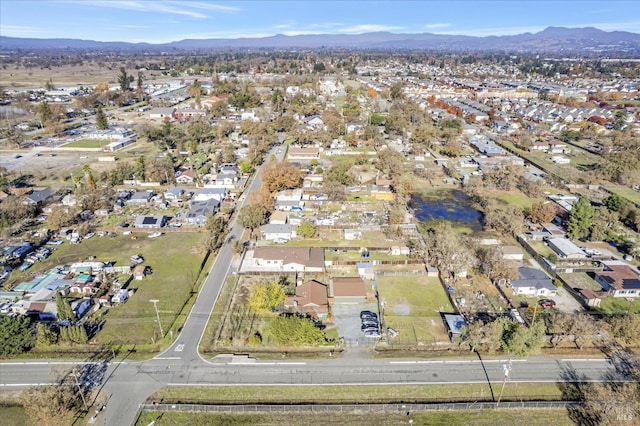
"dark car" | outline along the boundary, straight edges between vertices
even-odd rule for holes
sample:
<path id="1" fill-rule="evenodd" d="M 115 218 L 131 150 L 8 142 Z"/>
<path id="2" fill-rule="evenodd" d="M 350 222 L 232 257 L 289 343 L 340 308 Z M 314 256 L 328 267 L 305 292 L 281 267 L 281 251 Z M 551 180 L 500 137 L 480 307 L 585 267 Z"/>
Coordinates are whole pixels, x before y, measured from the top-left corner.
<path id="1" fill-rule="evenodd" d="M 377 314 L 371 311 L 361 311 L 360 316 L 361 319 L 368 318 L 372 318 L 377 319 Z"/>
<path id="2" fill-rule="evenodd" d="M 554 300 L 548 299 L 544 299 L 539 301 L 540 306 L 545 307 L 554 307 L 556 306 L 556 302 Z"/>
<path id="3" fill-rule="evenodd" d="M 379 331 L 379 329 L 377 325 L 369 324 L 364 324 L 361 326 L 361 330 L 365 332 L 368 331 Z"/>
<path id="4" fill-rule="evenodd" d="M 120 228 L 125 228 L 129 227 L 129 224 L 125 222 L 121 223 L 117 226 Z"/>

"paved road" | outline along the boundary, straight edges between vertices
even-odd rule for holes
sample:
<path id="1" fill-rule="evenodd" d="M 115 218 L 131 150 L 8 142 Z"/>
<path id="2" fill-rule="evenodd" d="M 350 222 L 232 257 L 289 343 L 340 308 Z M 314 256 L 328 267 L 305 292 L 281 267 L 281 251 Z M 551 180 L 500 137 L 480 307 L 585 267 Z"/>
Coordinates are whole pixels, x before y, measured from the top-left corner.
<path id="1" fill-rule="evenodd" d="M 53 372 L 65 370 L 76 364 L 85 374 L 83 380 L 89 380 L 109 398 L 106 411 L 100 414 L 99 424 L 119 426 L 133 423 L 139 406 L 149 395 L 167 385 L 232 385 L 247 384 L 264 385 L 268 384 L 295 385 L 422 383 L 491 383 L 495 392 L 496 383 L 502 382 L 504 359 L 440 360 L 419 359 L 385 360 L 345 357 L 333 360 L 285 361 L 257 361 L 245 357 L 221 356 L 206 361 L 198 352 L 198 345 L 226 277 L 235 270 L 231 248 L 232 238 L 241 238 L 242 228 L 234 222 L 230 223 L 229 238 L 223 246 L 208 275 L 180 334 L 168 349 L 153 359 L 142 362 L 131 362 L 126 359 L 92 363 L 68 361 L 12 361 L 0 362 L 0 389 L 20 389 L 31 385 L 51 383 L 55 376 Z M 606 359 L 565 360 L 560 358 L 539 357 L 526 360 L 514 360 L 510 381 L 557 382 L 566 372 L 575 371 L 585 380 L 601 380 L 605 373 L 614 370 Z M 260 187 L 259 171 L 248 190 L 247 194 Z M 246 202 L 247 196 L 240 202 L 239 209 Z M 275 148 L 271 153 L 278 154 Z"/>

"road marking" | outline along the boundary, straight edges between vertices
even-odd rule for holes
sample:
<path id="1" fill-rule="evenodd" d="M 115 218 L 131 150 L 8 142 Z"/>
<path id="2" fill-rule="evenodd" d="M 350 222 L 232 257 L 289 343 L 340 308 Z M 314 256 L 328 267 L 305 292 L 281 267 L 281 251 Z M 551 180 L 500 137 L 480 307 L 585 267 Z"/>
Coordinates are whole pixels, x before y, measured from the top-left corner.
<path id="1" fill-rule="evenodd" d="M 0 363 L 0 367 L 2 365 L 92 365 L 101 364 L 105 361 L 53 361 L 49 362 L 36 361 L 32 362 L 4 362 Z"/>
<path id="2" fill-rule="evenodd" d="M 0 384 L 0 387 L 15 387 L 34 386 L 43 386 L 54 385 L 50 383 L 29 383 L 27 384 Z"/>
<path id="3" fill-rule="evenodd" d="M 184 344 L 180 344 L 178 345 L 177 345 L 174 351 L 177 352 L 182 352 L 184 349 Z"/>
<path id="4" fill-rule="evenodd" d="M 612 361 L 608 358 L 569 358 L 567 359 L 562 359 L 559 361 L 564 362 L 608 362 Z"/>
<path id="5" fill-rule="evenodd" d="M 180 360 L 183 358 L 179 357 L 156 357 L 152 359 L 161 360 Z"/>

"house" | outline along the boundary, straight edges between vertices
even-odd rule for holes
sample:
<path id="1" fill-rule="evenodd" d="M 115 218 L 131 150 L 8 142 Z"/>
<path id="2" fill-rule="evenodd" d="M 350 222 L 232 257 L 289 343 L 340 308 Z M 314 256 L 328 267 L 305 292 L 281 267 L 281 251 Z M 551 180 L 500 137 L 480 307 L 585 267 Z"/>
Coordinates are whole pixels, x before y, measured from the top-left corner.
<path id="1" fill-rule="evenodd" d="M 153 108 L 153 109 L 149 111 L 149 118 L 153 120 L 169 120 L 173 119 L 174 114 L 176 110 L 175 108 Z"/>
<path id="2" fill-rule="evenodd" d="M 521 267 L 518 269 L 519 279 L 515 280 L 511 280 L 510 284 L 513 289 L 515 295 L 523 295 L 535 297 L 545 296 L 546 297 L 554 296 L 556 294 L 557 290 L 553 284 L 551 278 L 547 276 L 544 272 L 538 269 L 530 267 Z"/>
<path id="3" fill-rule="evenodd" d="M 187 171 L 183 171 L 176 179 L 177 184 L 192 184 L 196 181 L 197 177 L 197 175 L 195 171 L 191 170 L 185 170 Z"/>
<path id="4" fill-rule="evenodd" d="M 357 262 L 356 265 L 358 275 L 363 279 L 374 280 L 375 278 L 375 274 L 373 264 L 372 262 Z"/>
<path id="5" fill-rule="evenodd" d="M 637 271 L 625 263 L 617 261 L 612 261 L 608 262 L 602 262 L 606 270 L 595 272 L 595 281 L 606 291 L 614 297 L 626 297 L 633 298 L 640 297 L 640 276 Z"/>
<path id="6" fill-rule="evenodd" d="M 570 163 L 570 159 L 566 157 L 558 155 L 552 157 L 552 161 L 556 164 L 568 164 Z"/>
<path id="7" fill-rule="evenodd" d="M 584 251 L 571 241 L 565 238 L 552 238 L 547 240 L 549 247 L 557 253 L 560 258 L 565 259 L 585 259 L 586 255 Z"/>
<path id="8" fill-rule="evenodd" d="M 206 221 L 208 217 L 214 215 L 219 211 L 220 205 L 220 201 L 213 198 L 205 201 L 192 201 L 190 205 L 190 210 L 186 213 L 185 218 L 186 223 L 190 224 L 199 225 L 203 225 Z"/>
<path id="9" fill-rule="evenodd" d="M 288 151 L 288 159 L 291 160 L 308 160 L 308 161 L 319 158 L 319 148 L 308 148 L 294 147 L 290 147 Z"/>
<path id="10" fill-rule="evenodd" d="M 185 194 L 185 190 L 181 188 L 177 187 L 173 187 L 166 190 L 164 194 L 164 198 L 168 201 L 175 202 L 179 201 L 184 194 Z"/>
<path id="11" fill-rule="evenodd" d="M 43 203 L 50 197 L 54 194 L 53 188 L 45 188 L 34 190 L 25 196 L 25 204 L 30 204 L 39 205 Z"/>
<path id="12" fill-rule="evenodd" d="M 296 237 L 296 226 L 288 224 L 271 224 L 271 223 L 262 226 L 260 231 L 263 239 L 266 240 L 289 240 Z"/>
<path id="13" fill-rule="evenodd" d="M 352 229 L 345 229 L 344 232 L 344 239 L 347 240 L 360 240 L 362 237 L 362 233 L 360 230 Z"/>
<path id="14" fill-rule="evenodd" d="M 356 304 L 365 303 L 366 291 L 364 280 L 360 277 L 336 277 L 331 280 L 331 293 L 333 296 L 334 304 Z"/>
<path id="15" fill-rule="evenodd" d="M 502 258 L 506 260 L 511 260 L 522 261 L 524 257 L 524 252 L 520 247 L 514 246 L 501 246 L 500 250 L 502 254 Z"/>
<path id="16" fill-rule="evenodd" d="M 130 198 L 127 201 L 128 204 L 132 204 L 141 205 L 147 204 L 155 194 L 155 192 L 151 191 L 136 191 L 136 192 L 132 194 Z"/>
<path id="17" fill-rule="evenodd" d="M 246 256 L 245 260 L 252 262 L 248 267 L 243 269 L 270 271 L 278 272 L 280 271 L 303 272 L 324 272 L 325 266 L 324 253 L 324 249 L 319 247 L 290 247 L 267 246 L 263 247 L 257 247 L 253 252 L 253 256 Z"/>
<path id="18" fill-rule="evenodd" d="M 76 319 L 80 319 L 88 312 L 92 305 L 92 301 L 91 297 L 86 299 L 82 299 L 71 302 L 71 308 L 75 315 Z"/>
<path id="19" fill-rule="evenodd" d="M 164 226 L 168 220 L 168 217 L 163 215 L 138 215 L 134 223 L 134 228 L 147 229 L 156 229 L 160 228 Z"/>
<path id="20" fill-rule="evenodd" d="M 229 192 L 227 188 L 214 187 L 216 188 L 208 187 L 204 187 L 206 188 L 201 189 L 199 193 L 195 195 L 193 200 L 198 202 L 212 200 L 216 200 L 221 203 L 226 197 Z"/>
<path id="21" fill-rule="evenodd" d="M 328 318 L 329 306 L 328 301 L 327 286 L 315 280 L 311 280 L 296 287 L 295 296 L 291 296 L 286 299 L 284 303 L 285 307 L 291 309 L 295 312 L 303 315 L 307 315 L 317 321 L 324 321 Z"/>

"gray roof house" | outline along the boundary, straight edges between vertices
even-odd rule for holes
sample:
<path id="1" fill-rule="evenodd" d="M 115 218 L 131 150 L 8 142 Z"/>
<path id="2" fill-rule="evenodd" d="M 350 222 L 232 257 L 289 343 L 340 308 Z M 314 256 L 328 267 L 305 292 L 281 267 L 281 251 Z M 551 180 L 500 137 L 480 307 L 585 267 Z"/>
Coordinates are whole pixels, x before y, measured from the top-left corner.
<path id="1" fill-rule="evenodd" d="M 25 200 L 25 204 L 33 204 L 37 205 L 43 202 L 54 194 L 54 192 L 52 188 L 47 187 L 42 189 L 33 190 L 31 193 L 26 195 Z"/>
<path id="2" fill-rule="evenodd" d="M 136 191 L 130 198 L 127 202 L 129 204 L 144 204 L 148 203 L 155 194 L 153 191 Z"/>
<path id="3" fill-rule="evenodd" d="M 185 190 L 181 188 L 177 187 L 168 188 L 164 195 L 165 199 L 171 201 L 175 201 L 179 200 L 181 196 L 185 193 Z"/>
<path id="4" fill-rule="evenodd" d="M 273 240 L 280 239 L 289 240 L 296 237 L 296 226 L 288 224 L 266 224 L 261 227 L 262 238 L 266 240 Z"/>
<path id="5" fill-rule="evenodd" d="M 566 238 L 550 238 L 548 242 L 549 247 L 557 253 L 561 258 L 572 259 L 586 259 L 586 253 L 570 240 Z"/>
<path id="6" fill-rule="evenodd" d="M 203 225 L 206 221 L 208 216 L 215 215 L 219 210 L 220 206 L 220 202 L 215 199 L 211 199 L 204 201 L 192 201 L 189 212 L 185 216 L 185 221 L 189 224 Z"/>
<path id="7" fill-rule="evenodd" d="M 521 267 L 518 269 L 519 279 L 510 281 L 515 295 L 523 295 L 536 297 L 543 296 L 554 296 L 557 291 L 556 287 L 554 286 L 550 277 L 543 271 L 532 267 Z"/>

